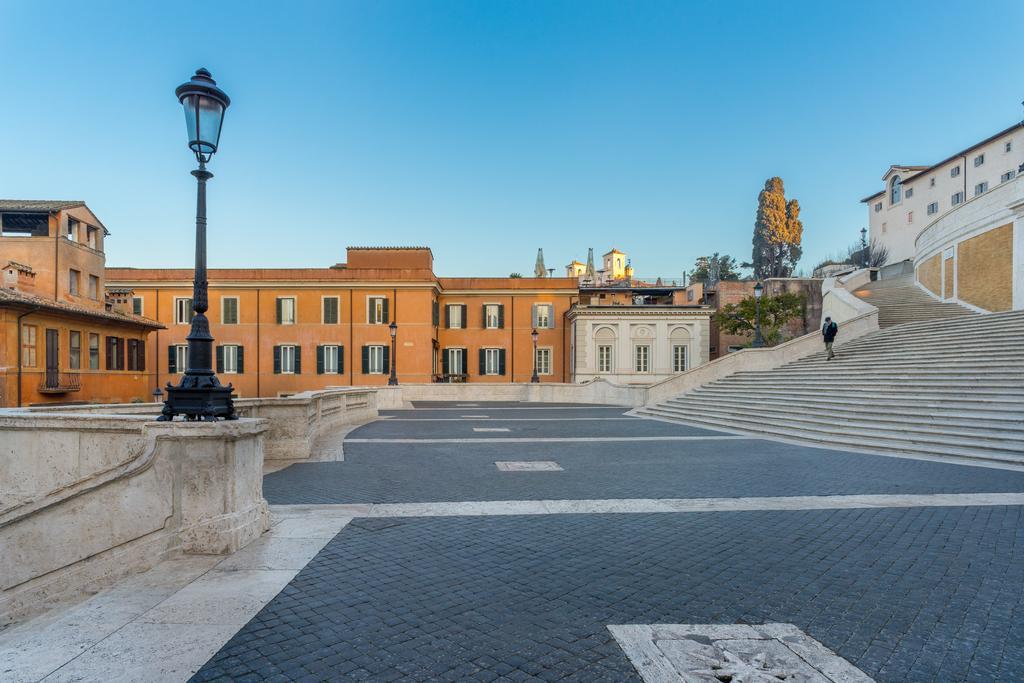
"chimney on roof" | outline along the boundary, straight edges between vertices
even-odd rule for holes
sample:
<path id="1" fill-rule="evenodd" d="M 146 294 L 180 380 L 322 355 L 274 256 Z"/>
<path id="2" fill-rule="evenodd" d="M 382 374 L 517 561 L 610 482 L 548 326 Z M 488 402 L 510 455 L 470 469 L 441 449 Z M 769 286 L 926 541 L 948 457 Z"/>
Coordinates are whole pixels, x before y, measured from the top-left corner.
<path id="1" fill-rule="evenodd" d="M 35 292 L 35 279 L 36 275 L 32 268 L 26 265 L 13 261 L 9 261 L 3 269 L 3 288 L 31 294 Z"/>

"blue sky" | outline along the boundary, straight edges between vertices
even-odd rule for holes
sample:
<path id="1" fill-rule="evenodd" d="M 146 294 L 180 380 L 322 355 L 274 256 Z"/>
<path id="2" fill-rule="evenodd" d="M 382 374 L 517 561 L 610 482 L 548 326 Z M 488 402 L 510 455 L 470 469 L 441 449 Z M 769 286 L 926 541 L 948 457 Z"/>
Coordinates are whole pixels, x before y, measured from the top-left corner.
<path id="1" fill-rule="evenodd" d="M 859 199 L 880 188 L 880 177 L 890 163 L 932 163 L 1021 119 L 1024 90 L 1019 55 L 1024 3 L 902 2 L 527 2 L 521 1 L 64 3 L 0 0 L 0 136 L 0 198 L 84 199 L 110 229 L 108 265 L 191 266 L 193 253 L 194 185 L 181 112 L 172 90 L 204 65 L 232 97 L 210 187 L 210 265 L 215 266 L 325 266 L 344 260 L 345 245 L 420 244 L 432 246 L 439 275 L 498 275 L 532 271 L 537 248 L 543 246 L 549 268 L 614 246 L 629 253 L 638 275 L 678 277 L 700 255 L 719 250 L 747 260 L 758 192 L 768 176 L 779 175 L 804 209 L 805 268 L 856 240 L 867 214 Z"/>

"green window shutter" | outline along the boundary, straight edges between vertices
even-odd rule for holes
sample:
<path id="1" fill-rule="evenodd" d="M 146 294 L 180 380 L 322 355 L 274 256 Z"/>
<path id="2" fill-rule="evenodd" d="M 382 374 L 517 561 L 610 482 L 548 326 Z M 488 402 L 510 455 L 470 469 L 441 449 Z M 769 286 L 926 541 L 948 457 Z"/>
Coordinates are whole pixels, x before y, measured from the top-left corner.
<path id="1" fill-rule="evenodd" d="M 390 371 L 390 348 L 387 346 L 383 346 L 382 349 L 383 362 L 382 369 L 383 374 L 388 374 Z"/>
<path id="2" fill-rule="evenodd" d="M 538 305 L 534 303 L 531 307 L 531 328 L 536 329 L 538 325 Z"/>
<path id="3" fill-rule="evenodd" d="M 506 349 L 499 349 L 499 375 L 504 376 L 506 373 Z"/>
<path id="4" fill-rule="evenodd" d="M 168 345 L 168 374 L 177 374 L 177 363 L 176 346 L 172 345 Z"/>
<path id="5" fill-rule="evenodd" d="M 243 355 L 244 347 L 240 345 L 237 348 L 237 373 L 241 375 L 244 371 L 244 353 Z"/>
<path id="6" fill-rule="evenodd" d="M 384 298 L 382 304 L 382 320 L 383 324 L 387 324 L 390 322 L 389 315 L 389 300 L 386 298 Z"/>
<path id="7" fill-rule="evenodd" d="M 450 313 L 450 309 L 448 305 L 445 305 L 444 309 L 445 313 L 444 317 L 445 321 L 445 328 L 450 329 L 451 327 Z"/>
<path id="8" fill-rule="evenodd" d="M 487 304 L 482 304 L 482 327 L 485 328 L 487 327 Z"/>
<path id="9" fill-rule="evenodd" d="M 369 346 L 364 345 L 361 350 L 362 364 L 362 374 L 369 374 Z"/>
<path id="10" fill-rule="evenodd" d="M 301 347 L 297 345 L 294 348 L 294 374 L 301 374 Z"/>
<path id="11" fill-rule="evenodd" d="M 275 301 L 276 305 L 276 323 L 281 325 L 283 316 L 282 309 L 282 299 L 277 297 Z"/>
<path id="12" fill-rule="evenodd" d="M 344 374 L 344 355 L 345 351 L 343 346 L 338 346 L 338 374 Z"/>
<path id="13" fill-rule="evenodd" d="M 146 342 L 141 340 L 137 342 L 138 354 L 138 371 L 146 371 Z"/>
<path id="14" fill-rule="evenodd" d="M 463 329 L 469 329 L 468 321 L 467 312 L 467 307 L 464 303 L 461 307 L 461 319 L 462 317 L 461 323 Z"/>
<path id="15" fill-rule="evenodd" d="M 478 352 L 479 358 L 479 374 L 482 376 L 486 374 L 486 350 L 482 348 Z"/>
<path id="16" fill-rule="evenodd" d="M 434 327 L 439 326 L 439 302 L 435 299 L 432 303 L 432 323 Z"/>
<path id="17" fill-rule="evenodd" d="M 216 373 L 224 373 L 224 347 L 221 345 L 217 345 L 215 349 L 216 361 Z"/>
<path id="18" fill-rule="evenodd" d="M 316 364 L 317 368 L 316 371 L 318 375 L 324 374 L 324 361 L 325 351 L 324 346 L 318 345 L 316 348 Z"/>
<path id="19" fill-rule="evenodd" d="M 499 329 L 504 329 L 504 304 L 498 304 L 498 325 Z"/>
<path id="20" fill-rule="evenodd" d="M 442 371 L 444 375 L 449 375 L 449 354 L 448 349 L 442 349 Z"/>
<path id="21" fill-rule="evenodd" d="M 281 346 L 273 346 L 273 374 L 281 374 Z"/>

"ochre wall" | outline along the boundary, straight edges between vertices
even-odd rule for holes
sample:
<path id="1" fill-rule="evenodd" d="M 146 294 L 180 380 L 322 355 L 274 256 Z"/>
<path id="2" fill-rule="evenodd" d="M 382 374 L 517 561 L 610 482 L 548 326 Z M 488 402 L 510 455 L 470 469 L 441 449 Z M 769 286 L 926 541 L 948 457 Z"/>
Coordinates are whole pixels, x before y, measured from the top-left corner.
<path id="1" fill-rule="evenodd" d="M 917 267 L 917 281 L 929 291 L 937 296 L 941 296 L 941 280 L 942 254 L 936 254 Z"/>
<path id="2" fill-rule="evenodd" d="M 989 231 L 959 243 L 957 265 L 957 290 L 959 299 L 989 311 L 994 312 L 1010 310 L 1012 303 L 1013 223 Z"/>
<path id="3" fill-rule="evenodd" d="M 943 264 L 944 274 L 944 289 L 943 298 L 950 299 L 954 297 L 954 260 L 951 258 L 946 258 Z"/>

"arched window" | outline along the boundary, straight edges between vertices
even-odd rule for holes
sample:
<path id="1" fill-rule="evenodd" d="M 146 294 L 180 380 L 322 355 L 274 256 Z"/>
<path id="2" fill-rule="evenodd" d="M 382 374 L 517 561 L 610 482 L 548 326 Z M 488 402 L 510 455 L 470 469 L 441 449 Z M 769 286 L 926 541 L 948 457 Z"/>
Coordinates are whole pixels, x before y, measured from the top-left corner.
<path id="1" fill-rule="evenodd" d="M 899 175 L 893 177 L 891 181 L 890 204 L 893 205 L 900 203 L 902 196 L 902 181 Z"/>

